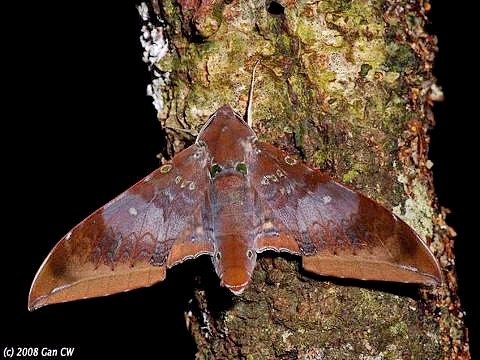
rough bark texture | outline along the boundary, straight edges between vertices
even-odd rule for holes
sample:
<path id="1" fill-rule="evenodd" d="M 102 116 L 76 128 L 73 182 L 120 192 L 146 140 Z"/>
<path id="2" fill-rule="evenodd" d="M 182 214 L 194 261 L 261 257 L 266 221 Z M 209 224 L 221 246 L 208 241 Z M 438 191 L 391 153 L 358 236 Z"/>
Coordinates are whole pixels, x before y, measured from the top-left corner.
<path id="1" fill-rule="evenodd" d="M 432 102 L 442 97 L 431 71 L 437 40 L 423 31 L 430 3 L 413 0 L 317 0 L 232 0 L 154 0 L 138 7 L 146 25 L 142 30 L 145 61 L 149 63 L 155 77 L 149 90 L 168 135 L 167 157 L 193 142 L 199 128 L 216 109 L 227 102 L 240 113 L 245 113 L 252 67 L 260 59 L 254 96 L 254 128 L 261 140 L 271 142 L 386 205 L 414 228 L 430 246 L 444 268 L 445 284 L 433 290 L 398 284 L 382 284 L 314 277 L 303 272 L 298 258 L 274 255 L 260 257 L 252 282 L 242 297 L 235 297 L 219 287 L 213 270 L 202 278 L 187 320 L 198 347 L 197 359 L 243 358 L 248 359 L 441 359 L 469 358 L 468 342 L 457 295 L 452 246 L 454 231 L 445 224 L 445 211 L 437 204 L 432 184 L 431 163 L 427 158 L 429 129 L 434 122 L 431 110 Z"/>

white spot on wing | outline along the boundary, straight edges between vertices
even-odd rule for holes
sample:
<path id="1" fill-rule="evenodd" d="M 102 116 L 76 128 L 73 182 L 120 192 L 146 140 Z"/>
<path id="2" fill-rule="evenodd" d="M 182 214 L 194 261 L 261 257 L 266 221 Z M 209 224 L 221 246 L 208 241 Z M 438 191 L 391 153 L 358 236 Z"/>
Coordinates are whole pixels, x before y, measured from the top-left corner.
<path id="1" fill-rule="evenodd" d="M 267 230 L 273 229 L 273 223 L 270 221 L 266 221 L 266 222 L 262 224 L 262 229 L 266 231 Z"/>
<path id="2" fill-rule="evenodd" d="M 128 211 L 131 216 L 136 216 L 138 213 L 136 209 L 137 208 L 131 207 L 130 207 Z"/>
<path id="3" fill-rule="evenodd" d="M 65 239 L 68 240 L 69 240 L 72 234 L 72 231 L 70 231 L 66 234 Z"/>
<path id="4" fill-rule="evenodd" d="M 402 265 L 398 264 L 400 265 L 396 265 L 403 269 L 414 272 L 418 272 L 419 270 L 415 267 L 407 265 Z"/>
<path id="5" fill-rule="evenodd" d="M 296 159 L 293 158 L 287 155 L 288 156 L 285 156 L 284 160 L 288 165 L 292 165 L 292 166 L 296 164 L 297 163 Z"/>
<path id="6" fill-rule="evenodd" d="M 252 146 L 251 142 L 247 140 L 248 141 L 241 141 L 242 148 L 243 148 L 245 153 L 251 153 L 252 151 Z"/>
<path id="7" fill-rule="evenodd" d="M 324 196 L 323 196 L 322 200 L 325 205 L 330 203 L 332 199 L 330 196 L 326 195 Z"/>

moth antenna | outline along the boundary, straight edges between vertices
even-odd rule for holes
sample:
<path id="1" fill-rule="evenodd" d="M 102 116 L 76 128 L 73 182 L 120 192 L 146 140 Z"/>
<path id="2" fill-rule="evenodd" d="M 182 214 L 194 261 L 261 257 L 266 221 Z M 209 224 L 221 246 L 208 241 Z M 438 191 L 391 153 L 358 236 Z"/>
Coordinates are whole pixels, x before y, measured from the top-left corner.
<path id="1" fill-rule="evenodd" d="M 254 89 L 255 75 L 256 69 L 260 61 L 259 59 L 255 64 L 253 69 L 249 93 L 247 109 L 247 122 L 248 126 L 252 127 L 253 125 L 253 95 Z"/>

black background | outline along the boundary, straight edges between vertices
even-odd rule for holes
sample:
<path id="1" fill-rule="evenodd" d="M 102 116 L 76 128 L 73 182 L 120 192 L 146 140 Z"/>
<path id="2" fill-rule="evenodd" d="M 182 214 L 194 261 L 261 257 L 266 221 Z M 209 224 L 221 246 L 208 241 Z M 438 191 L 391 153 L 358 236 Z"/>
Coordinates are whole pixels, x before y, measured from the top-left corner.
<path id="1" fill-rule="evenodd" d="M 32 313 L 26 311 L 27 294 L 34 274 L 56 240 L 62 237 L 72 226 L 158 166 L 155 155 L 163 149 L 162 133 L 149 98 L 144 94 L 151 77 L 141 59 L 142 50 L 138 39 L 141 22 L 132 1 L 58 2 L 21 2 L 22 8 L 3 12 L 9 18 L 7 38 L 3 42 L 12 47 L 2 55 L 7 61 L 2 70 L 3 83 L 8 91 L 2 102 L 6 110 L 2 120 L 2 157 L 5 171 L 2 177 L 5 181 L 2 223 L 2 268 L 0 344 L 12 346 L 75 346 L 77 358 L 132 356 L 164 358 L 168 354 L 174 354 L 176 359 L 191 358 L 195 347 L 184 328 L 183 311 L 191 290 L 192 268 L 196 264 L 213 273 L 206 260 L 181 267 L 170 272 L 165 282 L 154 287 L 108 297 L 51 306 Z M 474 59 L 465 42 L 475 24 L 468 21 L 464 8 L 439 1 L 432 4 L 430 31 L 438 35 L 440 51 L 437 57 L 435 71 L 446 97 L 445 102 L 435 105 L 436 128 L 432 133 L 430 157 L 434 163 L 435 183 L 441 204 L 453 210 L 447 221 L 457 230 L 456 252 L 460 291 L 470 327 L 473 347 L 478 339 L 472 319 L 479 313 L 473 302 L 474 284 L 470 275 L 474 259 L 473 227 L 475 211 L 470 209 L 477 192 L 477 163 L 473 162 L 475 123 L 475 99 L 468 86 L 476 82 L 471 73 Z"/>

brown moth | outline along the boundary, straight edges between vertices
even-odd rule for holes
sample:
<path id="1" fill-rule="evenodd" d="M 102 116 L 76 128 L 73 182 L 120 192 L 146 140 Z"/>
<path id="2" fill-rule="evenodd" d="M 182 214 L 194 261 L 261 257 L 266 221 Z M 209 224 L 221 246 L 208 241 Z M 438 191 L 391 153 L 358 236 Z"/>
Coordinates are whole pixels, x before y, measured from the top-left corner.
<path id="1" fill-rule="evenodd" d="M 200 255 L 210 255 L 221 284 L 237 295 L 241 294 L 250 281 L 258 253 L 269 250 L 292 253 L 301 256 L 304 269 L 316 274 L 359 279 L 435 284 L 442 280 L 438 262 L 416 233 L 404 222 L 378 203 L 332 180 L 320 171 L 312 169 L 290 155 L 267 143 L 258 141 L 253 129 L 227 104 L 213 114 L 200 132 L 194 144 L 113 200 L 86 218 L 58 242 L 39 269 L 30 290 L 28 308 L 32 310 L 48 304 L 106 295 L 151 285 L 164 280 L 167 268 Z"/>

